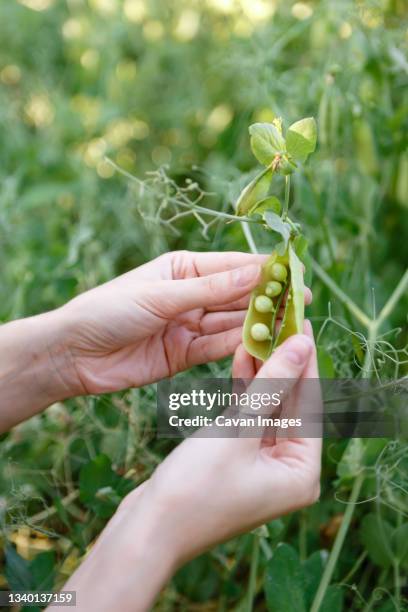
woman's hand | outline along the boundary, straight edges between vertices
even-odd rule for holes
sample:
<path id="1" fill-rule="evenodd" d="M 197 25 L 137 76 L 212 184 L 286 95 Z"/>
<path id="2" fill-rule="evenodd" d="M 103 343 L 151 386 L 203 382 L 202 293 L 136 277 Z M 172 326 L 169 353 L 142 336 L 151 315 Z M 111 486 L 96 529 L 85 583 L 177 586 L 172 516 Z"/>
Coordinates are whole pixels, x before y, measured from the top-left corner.
<path id="1" fill-rule="evenodd" d="M 81 295 L 55 313 L 61 321 L 63 349 L 70 357 L 70 366 L 60 373 L 72 395 L 105 393 L 130 387 L 138 387 L 172 375 L 195 365 L 217 360 L 232 354 L 240 343 L 243 322 L 251 291 L 259 281 L 261 265 L 267 257 L 236 252 L 216 253 L 199 253 L 181 251 L 166 254 L 136 269 Z M 311 294 L 307 289 L 305 301 L 310 302 Z"/>
<path id="2" fill-rule="evenodd" d="M 193 436 L 180 444 L 157 469 L 150 480 L 127 496 L 83 564 L 70 579 L 65 588 L 77 591 L 77 610 L 111 610 L 116 604 L 123 612 L 149 609 L 161 587 L 181 564 L 216 544 L 255 527 L 276 517 L 315 502 L 319 495 L 321 440 L 294 438 L 226 438 L 202 438 Z M 257 373 L 257 377 L 284 380 L 287 391 L 308 378 L 318 378 L 316 356 L 310 324 L 306 322 L 304 335 L 293 336 L 283 343 Z M 233 372 L 234 376 L 247 378 L 255 375 L 257 366 L 240 345 L 236 353 Z M 293 414 L 302 409 L 301 393 L 291 393 L 291 405 L 283 408 Z M 320 394 L 316 393 L 314 411 L 321 410 Z M 115 594 L 121 593 L 120 601 L 114 600 Z"/>

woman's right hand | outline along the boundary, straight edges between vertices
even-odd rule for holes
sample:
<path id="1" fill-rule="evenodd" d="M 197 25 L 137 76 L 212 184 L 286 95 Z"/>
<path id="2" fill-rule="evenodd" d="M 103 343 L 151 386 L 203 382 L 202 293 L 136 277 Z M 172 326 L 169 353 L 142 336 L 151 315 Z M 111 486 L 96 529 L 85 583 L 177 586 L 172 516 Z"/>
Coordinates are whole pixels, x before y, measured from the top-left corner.
<path id="1" fill-rule="evenodd" d="M 193 436 L 180 444 L 163 462 L 148 481 L 127 496 L 86 560 L 69 581 L 65 588 L 77 591 L 77 605 L 80 610 L 110 610 L 115 606 L 126 612 L 149 609 L 158 591 L 180 565 L 215 545 L 282 515 L 313 503 L 319 495 L 321 440 L 317 438 L 277 438 L 273 443 L 257 438 L 201 438 Z M 306 322 L 304 335 L 293 336 L 283 343 L 257 373 L 254 361 L 240 345 L 235 355 L 233 376 L 237 378 L 263 378 L 284 379 L 288 390 L 304 378 L 318 378 L 316 355 L 310 323 Z M 299 413 L 301 400 L 297 392 L 288 411 Z M 114 593 L 121 593 L 121 602 L 116 599 Z M 99 593 L 96 607 L 94 598 L 95 592 Z M 320 403 L 320 394 L 315 401 Z"/>

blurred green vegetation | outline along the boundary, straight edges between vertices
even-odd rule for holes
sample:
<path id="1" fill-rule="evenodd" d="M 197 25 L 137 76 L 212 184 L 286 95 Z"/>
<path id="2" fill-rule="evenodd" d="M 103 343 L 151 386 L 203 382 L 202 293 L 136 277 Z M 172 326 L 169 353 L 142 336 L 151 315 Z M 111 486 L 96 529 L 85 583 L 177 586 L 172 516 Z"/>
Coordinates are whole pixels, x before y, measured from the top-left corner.
<path id="1" fill-rule="evenodd" d="M 4 0 L 0 5 L 0 248 L 1 282 L 0 321 L 4 321 L 58 307 L 74 295 L 169 249 L 248 249 L 240 225 L 216 221 L 205 234 L 194 217 L 172 223 L 154 217 L 156 201 L 114 170 L 104 156 L 140 179 L 165 165 L 166 171 L 149 177 L 160 195 L 165 176 L 181 185 L 196 180 L 206 206 L 231 212 L 232 201 L 256 165 L 248 145 L 248 124 L 281 116 L 286 124 L 311 114 L 318 120 L 318 149 L 295 182 L 291 208 L 308 235 L 312 257 L 330 277 L 370 318 L 378 313 L 403 276 L 408 260 L 408 25 L 405 0 L 287 2 L 279 0 Z M 96 536 L 122 493 L 147 477 L 172 445 L 154 437 L 155 389 L 149 388 L 97 398 L 82 398 L 57 405 L 2 437 L 1 516 L 5 551 L 1 585 L 42 584 L 51 578 L 58 587 Z M 406 610 L 408 550 L 385 547 L 383 540 L 405 540 L 408 510 L 406 445 L 400 440 L 379 445 L 358 460 L 370 468 L 360 498 L 370 500 L 357 506 L 323 609 Z M 314 507 L 272 523 L 255 537 L 262 541 L 253 609 L 277 609 L 263 579 L 266 572 L 281 598 L 279 612 L 300 609 L 284 599 L 276 568 L 267 558 L 280 542 L 289 543 L 278 553 L 295 594 L 300 573 L 308 575 L 304 606 L 309 606 L 326 558 L 318 551 L 332 547 L 356 473 L 343 441 L 325 445 L 322 501 Z M 183 569 L 161 596 L 159 610 L 244 610 L 254 536 L 249 534 L 216 549 Z M 313 276 L 314 302 L 309 313 L 318 336 L 322 371 L 341 376 L 359 376 L 367 351 L 365 330 L 319 276 Z M 374 344 L 376 372 L 380 380 L 407 373 L 407 294 L 405 290 L 385 321 Z M 102 487 L 111 486 L 112 497 L 99 505 L 86 483 L 95 476 Z M 214 375 L 227 374 L 229 363 L 208 366 Z M 270 247 L 263 236 L 254 236 L 263 251 Z"/>

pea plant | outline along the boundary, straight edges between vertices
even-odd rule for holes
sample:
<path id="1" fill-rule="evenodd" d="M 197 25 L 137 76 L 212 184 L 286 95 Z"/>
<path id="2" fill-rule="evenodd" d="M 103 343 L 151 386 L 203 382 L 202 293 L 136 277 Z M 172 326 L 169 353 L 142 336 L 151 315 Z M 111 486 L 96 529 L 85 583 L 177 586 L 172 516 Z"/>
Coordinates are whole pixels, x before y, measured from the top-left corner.
<path id="1" fill-rule="evenodd" d="M 301 259 L 307 247 L 307 241 L 301 233 L 299 225 L 291 220 L 288 213 L 290 194 L 290 176 L 308 157 L 316 148 L 316 124 L 314 118 L 305 118 L 291 125 L 283 137 L 282 122 L 279 118 L 270 123 L 256 123 L 250 126 L 251 147 L 255 156 L 265 167 L 242 191 L 236 204 L 236 211 L 239 216 L 258 217 L 266 229 L 273 232 L 279 236 L 279 240 L 263 270 L 261 282 L 252 295 L 243 330 L 243 342 L 246 349 L 253 356 L 263 360 L 267 359 L 276 347 L 291 335 L 303 332 L 304 310 L 304 289 Z M 278 197 L 268 195 L 273 178 L 278 172 L 285 175 L 285 195 L 283 207 Z M 277 315 L 283 306 L 284 312 L 281 323 L 277 327 Z"/>
<path id="2" fill-rule="evenodd" d="M 328 316 L 320 328 L 317 338 L 317 345 L 330 326 L 337 326 L 343 335 L 352 337 L 352 342 L 361 354 L 361 365 L 356 377 L 377 379 L 381 390 L 380 363 L 388 357 L 387 346 L 396 364 L 393 384 L 406 381 L 406 376 L 399 377 L 399 368 L 406 365 L 406 349 L 394 350 L 380 331 L 408 288 L 408 270 L 404 275 L 380 312 L 371 316 L 364 312 L 307 251 L 308 242 L 299 223 L 290 218 L 289 211 L 291 180 L 293 173 L 300 170 L 316 147 L 317 130 L 314 118 L 305 118 L 293 124 L 284 132 L 281 119 L 276 119 L 271 123 L 255 123 L 249 127 L 251 150 L 263 169 L 247 184 L 236 199 L 233 212 L 203 206 L 203 201 L 215 195 L 202 189 L 199 183 L 189 178 L 183 184 L 173 179 L 163 166 L 150 173 L 143 180 L 129 174 L 109 160 L 116 170 L 127 177 L 138 189 L 139 211 L 147 223 L 160 224 L 177 236 L 181 235 L 175 224 L 180 220 L 192 217 L 198 222 L 205 238 L 218 221 L 240 223 L 250 250 L 256 254 L 258 248 L 251 229 L 260 227 L 270 246 L 271 254 L 263 267 L 260 283 L 253 291 L 243 327 L 243 342 L 247 352 L 264 361 L 288 336 L 302 331 L 304 316 L 303 261 L 358 324 L 361 331 L 349 328 L 332 314 L 330 302 Z M 335 487 L 340 494 L 349 493 L 341 523 L 325 563 L 318 551 L 305 560 L 299 559 L 291 545 L 282 545 L 272 553 L 270 549 L 271 531 L 277 526 L 275 520 L 267 526 L 269 536 L 265 534 L 265 526 L 253 532 L 249 579 L 244 610 L 252 611 L 259 588 L 260 559 L 262 550 L 267 561 L 264 586 L 268 610 L 292 609 L 293 597 L 300 603 L 296 609 L 309 609 L 314 612 L 325 609 L 342 610 L 342 593 L 333 580 L 356 508 L 362 503 L 362 495 L 394 510 L 398 516 L 396 526 L 386 523 L 388 531 L 393 534 L 386 552 L 371 548 L 385 522 L 377 514 L 367 514 L 361 526 L 361 537 L 374 564 L 384 568 L 380 583 L 386 585 L 391 569 L 394 583 L 394 597 L 397 607 L 401 600 L 401 573 L 408 563 L 408 554 L 398 543 L 406 529 L 400 518 L 406 515 L 406 503 L 402 498 L 408 484 L 402 466 L 404 447 L 384 439 L 366 439 L 352 438 L 345 446 L 337 465 Z M 312 564 L 316 573 L 316 585 L 309 594 L 304 591 L 305 573 Z M 344 588 L 358 570 L 368 552 L 364 551 L 341 583 Z M 284 177 L 285 188 L 281 199 L 271 193 L 279 175 Z M 364 612 L 371 611 L 379 586 L 365 606 Z M 291 570 L 291 592 L 285 587 L 289 566 Z M 386 464 L 390 466 L 389 470 L 380 470 Z"/>
<path id="3" fill-rule="evenodd" d="M 315 149 L 317 136 L 315 118 L 306 118 L 291 124 L 284 137 L 281 118 L 277 118 L 271 123 L 255 123 L 249 127 L 252 151 L 264 168 L 241 192 L 235 205 L 235 215 L 201 206 L 201 200 L 206 196 L 213 195 L 202 190 L 197 183 L 188 180 L 183 188 L 167 175 L 164 168 L 148 174 L 147 179 L 142 181 L 126 172 L 109 159 L 107 161 L 119 172 L 137 184 L 145 200 L 153 199 L 154 216 L 144 215 L 145 220 L 163 225 L 174 230 L 174 222 L 192 214 L 199 222 L 205 236 L 213 223 L 220 219 L 241 222 L 251 251 L 258 252 L 248 225 L 256 224 L 273 234 L 276 243 L 268 260 L 263 268 L 261 282 L 252 295 L 243 329 L 243 344 L 250 354 L 264 361 L 290 335 L 303 332 L 304 310 L 304 291 L 302 261 L 307 251 L 307 241 L 301 232 L 300 225 L 289 218 L 290 177 Z M 269 195 L 274 175 L 285 175 L 285 189 L 283 205 L 276 195 Z M 277 315 L 282 308 L 284 314 L 278 327 Z M 205 221 L 206 216 L 213 219 L 209 222 Z"/>

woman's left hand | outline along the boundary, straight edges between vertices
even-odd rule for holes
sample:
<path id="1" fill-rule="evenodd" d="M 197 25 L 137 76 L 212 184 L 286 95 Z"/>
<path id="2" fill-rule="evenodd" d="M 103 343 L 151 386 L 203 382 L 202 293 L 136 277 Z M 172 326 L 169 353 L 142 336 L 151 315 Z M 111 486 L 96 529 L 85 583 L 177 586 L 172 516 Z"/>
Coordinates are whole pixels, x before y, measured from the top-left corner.
<path id="1" fill-rule="evenodd" d="M 55 315 L 60 321 L 62 349 L 59 345 L 56 352 L 69 354 L 69 367 L 60 372 L 71 395 L 94 394 L 110 392 L 130 387 L 138 387 L 170 376 L 195 365 L 217 360 L 232 354 L 241 341 L 242 326 L 251 291 L 259 281 L 261 266 L 268 257 L 237 252 L 202 253 L 179 251 L 168 253 L 105 284 L 82 294 L 57 311 Z M 308 304 L 311 299 L 310 290 L 306 290 L 305 299 Z"/>

